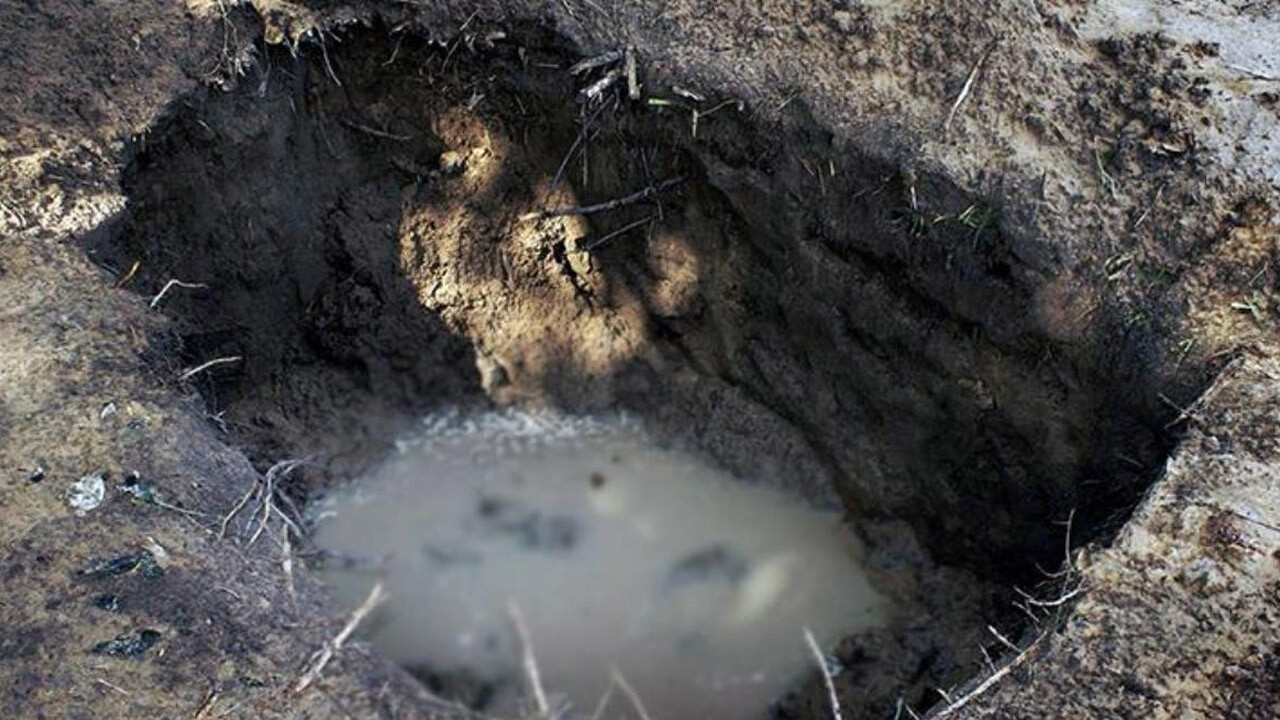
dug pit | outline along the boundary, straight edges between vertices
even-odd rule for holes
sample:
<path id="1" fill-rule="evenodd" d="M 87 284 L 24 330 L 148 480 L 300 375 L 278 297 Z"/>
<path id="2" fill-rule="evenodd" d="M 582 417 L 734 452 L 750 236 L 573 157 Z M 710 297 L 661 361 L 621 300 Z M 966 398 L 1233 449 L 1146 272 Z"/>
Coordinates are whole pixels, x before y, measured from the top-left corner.
<path id="1" fill-rule="evenodd" d="M 783 125 L 766 123 L 735 99 L 656 86 L 630 87 L 623 55 L 584 68 L 564 40 L 541 28 L 478 28 L 442 44 L 376 27 L 291 52 L 266 46 L 236 88 L 187 96 L 138 146 L 124 183 L 131 203 L 122 224 L 89 240 L 87 251 L 171 317 L 173 347 L 156 362 L 180 361 L 205 397 L 208 417 L 263 470 L 288 457 L 310 460 L 281 487 L 296 505 L 312 504 L 381 464 L 422 417 L 446 408 L 547 407 L 577 418 L 622 412 L 636 419 L 654 441 L 696 451 L 738 478 L 824 507 L 842 506 L 866 546 L 871 582 L 904 611 L 891 627 L 859 631 L 834 644 L 837 690 L 847 707 L 890 712 L 900 698 L 922 707 L 980 668 L 988 623 L 1011 627 L 1005 586 L 1038 584 L 1063 559 L 1064 521 L 1072 519 L 1070 542 L 1086 542 L 1114 528 L 1145 486 L 1168 445 L 1160 430 L 1106 377 L 1040 332 L 1032 299 L 1044 281 L 1012 254 L 1000 231 L 1000 208 L 963 194 L 942 177 L 904 172 L 837 145 L 803 116 Z M 766 711 L 785 717 L 824 717 L 827 696 L 816 675 Z M 459 682 L 441 681 L 438 665 L 420 674 L 441 693 L 483 704 Z"/>

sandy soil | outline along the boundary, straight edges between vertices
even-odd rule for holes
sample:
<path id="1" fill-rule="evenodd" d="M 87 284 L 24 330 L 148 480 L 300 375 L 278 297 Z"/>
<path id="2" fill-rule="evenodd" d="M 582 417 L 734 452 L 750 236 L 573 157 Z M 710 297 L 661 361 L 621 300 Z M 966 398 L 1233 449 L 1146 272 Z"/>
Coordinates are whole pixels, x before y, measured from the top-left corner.
<path id="1" fill-rule="evenodd" d="M 0 469 L 0 626 L 0 705 L 10 717 L 464 717 L 370 651 L 344 649 L 305 693 L 290 692 L 311 654 L 340 628 L 277 520 L 255 543 L 237 539 L 275 461 L 308 454 L 324 461 L 282 482 L 281 498 L 299 502 L 377 457 L 399 423 L 440 402 L 549 404 L 576 410 L 624 406 L 748 474 L 762 455 L 779 460 L 761 471 L 811 495 L 829 493 L 861 515 L 906 521 L 946 572 L 910 591 L 925 602 L 920 623 L 891 639 L 850 639 L 838 684 L 852 711 L 883 714 L 900 694 L 939 715 L 1014 716 L 1273 717 L 1280 709 L 1276 469 L 1277 91 L 1249 18 L 1275 23 L 1271 4 L 1207 3 L 1192 20 L 1153 13 L 1116 23 L 1112 6 L 1013 2 L 939 9 L 923 3 L 784 4 L 448 2 L 434 4 L 147 2 L 90 5 L 52 0 L 8 9 L 0 26 Z M 1039 588 L 1014 652 L 985 637 L 998 669 L 987 682 L 976 640 L 965 654 L 929 630 L 929 613 L 1013 622 L 980 599 L 945 597 L 947 587 L 1032 585 L 1061 562 L 1065 519 L 1072 517 L 1071 571 Z M 571 77 L 569 63 L 628 45 L 637 49 L 641 99 L 614 87 L 560 183 L 550 183 L 585 122 L 574 97 L 603 71 Z M 657 196 L 604 215 L 521 219 L 543 209 L 606 202 L 677 177 Z M 66 501 L 75 480 L 105 472 L 107 501 L 80 517 Z M 825 693 L 815 682 L 786 711 L 821 718 Z M 147 303 L 173 277 L 210 287 L 172 290 L 153 312 Z M 160 495 L 137 497 L 118 488 L 134 472 Z M 183 379 L 184 370 L 221 357 L 241 359 Z M 227 538 L 220 522 L 246 496 Z"/>

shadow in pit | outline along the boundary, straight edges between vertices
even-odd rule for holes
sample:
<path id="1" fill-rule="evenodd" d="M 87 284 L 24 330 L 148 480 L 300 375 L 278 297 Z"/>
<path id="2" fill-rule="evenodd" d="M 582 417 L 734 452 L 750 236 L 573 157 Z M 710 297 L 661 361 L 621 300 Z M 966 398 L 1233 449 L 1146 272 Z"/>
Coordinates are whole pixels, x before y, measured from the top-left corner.
<path id="1" fill-rule="evenodd" d="M 222 356 L 243 358 L 197 376 L 211 414 L 262 469 L 285 457 L 320 456 L 326 467 L 299 496 L 358 473 L 388 451 L 396 433 L 432 407 L 475 403 L 550 405 L 577 412 L 622 408 L 642 416 L 658 435 L 693 443 L 744 477 L 786 485 L 820 500 L 835 494 L 855 515 L 908 520 L 940 561 L 966 566 L 998 582 L 1027 582 L 1062 559 L 1063 520 L 1075 510 L 1074 542 L 1088 542 L 1107 529 L 1101 520 L 1133 503 L 1170 442 L 1128 374 L 1135 361 L 1048 340 L 1033 300 L 1048 276 L 1018 259 L 1000 230 L 998 210 L 967 196 L 943 177 L 906 179 L 893 167 L 837 144 L 802 112 L 778 127 L 762 127 L 730 107 L 701 122 L 696 139 L 684 109 L 629 103 L 614 88 L 598 104 L 575 104 L 581 82 L 564 71 L 576 59 L 562 39 L 535 27 L 437 45 L 375 27 L 295 58 L 269 48 L 238 90 L 187 97 L 139 148 L 124 182 L 132 204 L 121 232 L 94 241 L 89 252 L 152 297 L 174 278 L 206 288 L 171 288 L 158 304 L 172 320 L 176 355 L 190 367 Z M 607 212 L 527 219 L 528 212 L 609 202 L 679 176 L 680 185 Z"/>

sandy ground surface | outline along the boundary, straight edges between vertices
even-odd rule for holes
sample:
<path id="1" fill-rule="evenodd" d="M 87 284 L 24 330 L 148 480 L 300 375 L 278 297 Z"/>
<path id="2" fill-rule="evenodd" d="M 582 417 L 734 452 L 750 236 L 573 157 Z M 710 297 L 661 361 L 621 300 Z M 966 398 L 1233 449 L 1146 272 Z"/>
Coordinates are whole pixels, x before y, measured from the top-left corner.
<path id="1" fill-rule="evenodd" d="M 796 483 L 830 491 L 863 514 L 906 519 L 933 554 L 987 580 L 1024 583 L 1032 558 L 1054 571 L 1068 515 L 1079 525 L 1068 569 L 1036 592 L 1025 633 L 987 646 L 997 669 L 939 669 L 949 700 L 924 690 L 932 677 L 866 671 L 894 663 L 851 641 L 837 684 L 850 704 L 871 685 L 877 714 L 904 683 L 939 716 L 1275 717 L 1280 648 L 1275 343 L 1279 86 L 1266 51 L 1274 2 L 1135 7 L 1038 2 L 943 8 L 909 2 L 713 6 L 689 2 L 444 2 L 435 4 L 147 2 L 82 4 L 52 0 L 5 8 L 0 36 L 0 548 L 0 706 L 9 717 L 465 717 L 370 651 L 345 648 L 300 692 L 309 658 L 341 629 L 276 519 L 250 544 L 271 464 L 294 453 L 336 454 L 346 436 L 387 437 L 386 429 L 346 424 L 353 416 L 410 414 L 433 402 L 481 397 L 583 409 L 622 404 L 677 432 L 687 430 L 731 468 L 767 450 Z M 592 178 L 558 189 L 544 183 L 576 134 L 569 61 L 630 45 L 636 47 L 646 98 L 679 99 L 682 109 L 625 106 L 593 148 Z M 594 256 L 574 252 L 641 215 L 597 226 L 572 216 L 519 225 L 521 214 L 563 204 L 605 202 L 654 180 L 687 175 L 644 243 L 611 243 Z M 219 280 L 213 293 L 182 295 L 161 314 L 146 307 L 172 272 L 197 269 Z M 101 472 L 104 502 L 80 516 L 68 502 L 73 484 Z M 419 88 L 394 67 L 397 47 L 438 63 Z M 249 363 L 183 379 L 184 371 L 231 348 Z M 410 151 L 367 131 L 402 134 L 398 121 L 432 128 Z M 825 694 L 816 680 L 789 711 L 821 718 Z M 273 229 L 287 224 L 326 239 L 307 252 Z M 368 244 L 389 223 L 398 254 L 388 265 Z M 692 131 L 690 108 L 707 110 L 732 100 Z M 514 99 L 540 102 L 518 123 Z M 236 219 L 264 220 L 258 241 Z M 235 333 L 195 337 L 202 323 Z M 336 474 L 368 460 L 354 450 Z M 412 112 L 379 99 L 413 97 Z M 227 532 L 220 522 L 247 497 Z"/>

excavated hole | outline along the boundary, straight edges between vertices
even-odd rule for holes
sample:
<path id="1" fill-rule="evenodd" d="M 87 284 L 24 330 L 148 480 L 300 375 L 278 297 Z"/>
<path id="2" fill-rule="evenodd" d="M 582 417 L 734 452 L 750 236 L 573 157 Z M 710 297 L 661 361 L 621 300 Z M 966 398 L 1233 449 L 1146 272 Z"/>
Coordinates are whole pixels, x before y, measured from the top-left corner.
<path id="1" fill-rule="evenodd" d="M 123 229 L 88 248 L 95 260 L 122 275 L 137 264 L 131 287 L 151 298 L 173 279 L 204 287 L 171 287 L 157 305 L 173 321 L 173 359 L 186 367 L 234 357 L 195 376 L 211 420 L 263 470 L 283 458 L 315 458 L 286 488 L 303 503 L 376 465 L 423 415 L 446 408 L 551 407 L 574 415 L 625 410 L 657 437 L 693 446 L 739 476 L 845 506 L 869 549 L 868 568 L 897 601 L 931 623 L 909 622 L 848 638 L 834 649 L 845 670 L 836 681 L 848 709 L 891 713 L 899 694 L 922 708 L 980 669 L 988 622 L 1011 628 L 1009 585 L 1033 586 L 1063 560 L 1064 519 L 1074 512 L 1073 542 L 1098 538 L 1130 507 L 1164 450 L 1164 440 L 1089 365 L 1037 335 L 1032 295 L 1039 282 L 1007 249 L 995 209 L 937 177 L 904 178 L 893 168 L 837 144 L 796 106 L 789 122 L 764 126 L 731 102 L 692 126 L 688 107 L 628 101 L 624 82 L 588 103 L 579 94 L 600 72 L 573 78 L 565 69 L 579 58 L 549 33 L 507 29 L 504 37 L 480 32 L 446 46 L 364 30 L 295 57 L 268 48 L 237 90 L 189 96 L 139 146 L 125 179 L 131 207 Z M 825 717 L 825 691 L 813 677 L 773 711 L 782 717 Z M 585 216 L 528 219 L 537 210 L 600 203 L 661 187 L 645 200 Z M 442 693 L 481 701 L 433 672 L 422 673 Z"/>

